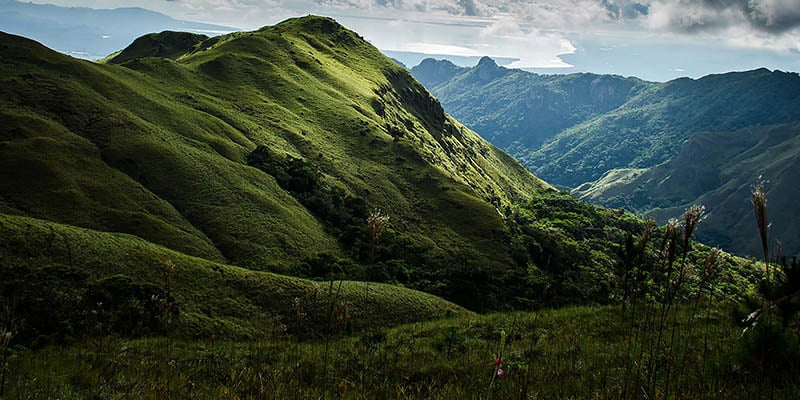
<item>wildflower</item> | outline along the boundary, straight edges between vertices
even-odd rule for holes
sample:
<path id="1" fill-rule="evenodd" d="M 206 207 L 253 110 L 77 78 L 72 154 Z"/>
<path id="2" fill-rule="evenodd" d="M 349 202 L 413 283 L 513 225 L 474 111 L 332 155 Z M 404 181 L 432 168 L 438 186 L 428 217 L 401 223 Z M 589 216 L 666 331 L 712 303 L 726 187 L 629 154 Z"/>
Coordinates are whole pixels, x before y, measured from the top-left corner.
<path id="1" fill-rule="evenodd" d="M 502 368 L 499 368 L 497 371 L 497 376 L 502 376 L 504 372 Z"/>
<path id="2" fill-rule="evenodd" d="M 494 364 L 495 366 L 499 365 L 501 361 L 500 359 L 496 357 L 494 360 Z"/>

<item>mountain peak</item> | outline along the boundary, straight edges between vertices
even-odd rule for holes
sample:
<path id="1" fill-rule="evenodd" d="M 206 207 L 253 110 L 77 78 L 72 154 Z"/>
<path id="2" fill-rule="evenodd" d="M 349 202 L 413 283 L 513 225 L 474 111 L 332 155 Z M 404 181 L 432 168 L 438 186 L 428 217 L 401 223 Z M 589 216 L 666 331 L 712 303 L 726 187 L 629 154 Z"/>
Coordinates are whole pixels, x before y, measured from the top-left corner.
<path id="1" fill-rule="evenodd" d="M 433 87 L 441 83 L 448 81 L 460 73 L 466 70 L 466 68 L 459 67 L 448 60 L 439 60 L 432 58 L 426 58 L 420 62 L 420 64 L 412 68 L 412 72 L 419 81 L 428 87 Z"/>
<path id="2" fill-rule="evenodd" d="M 498 68 L 498 66 L 494 59 L 488 56 L 485 56 L 481 58 L 476 66 L 477 67 L 487 67 Z"/>
<path id="3" fill-rule="evenodd" d="M 153 33 L 144 35 L 136 39 L 133 43 L 117 54 L 109 57 L 105 62 L 116 64 L 135 59 L 147 57 L 159 57 L 175 59 L 186 53 L 205 40 L 210 37 L 204 35 L 185 32 L 164 31 L 160 33 Z"/>
<path id="4" fill-rule="evenodd" d="M 292 27 L 292 26 L 300 28 L 307 33 L 315 33 L 330 34 L 347 29 L 332 18 L 314 15 L 307 15 L 307 16 L 288 19 L 276 25 L 276 27 Z M 268 26 L 261 29 L 272 29 L 272 27 Z"/>
<path id="5" fill-rule="evenodd" d="M 480 59 L 478 64 L 474 68 L 474 73 L 477 74 L 477 78 L 481 81 L 490 81 L 499 77 L 503 75 L 505 71 L 509 70 L 501 69 L 498 65 L 493 58 L 485 56 Z"/>

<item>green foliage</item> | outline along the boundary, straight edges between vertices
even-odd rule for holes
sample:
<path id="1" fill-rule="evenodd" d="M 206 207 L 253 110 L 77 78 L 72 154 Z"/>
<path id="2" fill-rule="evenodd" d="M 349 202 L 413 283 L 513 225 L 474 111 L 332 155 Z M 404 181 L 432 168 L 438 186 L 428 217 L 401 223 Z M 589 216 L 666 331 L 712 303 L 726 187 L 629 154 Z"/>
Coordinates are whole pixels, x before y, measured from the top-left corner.
<path id="1" fill-rule="evenodd" d="M 738 353 L 736 359 L 744 369 L 771 379 L 780 378 L 794 373 L 800 369 L 800 337 L 797 333 L 787 329 L 774 319 L 767 319 L 743 335 L 741 342 L 738 346 Z"/>
<path id="2" fill-rule="evenodd" d="M 111 334 L 132 337 L 163 334 L 166 328 L 159 319 L 159 313 L 152 301 L 154 296 L 166 297 L 163 289 L 146 283 L 137 282 L 125 275 L 114 275 L 95 280 L 82 270 L 56 264 L 38 268 L 22 264 L 12 264 L 0 271 L 0 296 L 13 305 L 15 314 L 20 317 L 19 327 L 14 333 L 15 343 L 35 347 L 81 339 L 90 336 L 101 336 Z"/>
<path id="3" fill-rule="evenodd" d="M 565 193 L 551 191 L 509 210 L 507 219 L 512 235 L 512 247 L 514 256 L 518 263 L 528 275 L 527 280 L 546 293 L 542 299 L 544 305 L 552 306 L 567 303 L 599 302 L 606 303 L 612 300 L 616 278 L 613 273 L 619 247 L 631 235 L 638 235 L 642 229 L 642 223 L 630 215 L 619 211 L 603 209 L 586 204 Z"/>
<path id="4" fill-rule="evenodd" d="M 248 155 L 247 163 L 273 176 L 279 186 L 289 192 L 313 214 L 317 217 L 331 235 L 337 238 L 345 248 L 352 248 L 356 246 L 361 238 L 366 236 L 365 222 L 367 217 L 367 205 L 363 199 L 347 195 L 343 189 L 324 183 L 320 169 L 312 163 L 289 155 L 281 157 L 265 146 L 260 146 Z"/>

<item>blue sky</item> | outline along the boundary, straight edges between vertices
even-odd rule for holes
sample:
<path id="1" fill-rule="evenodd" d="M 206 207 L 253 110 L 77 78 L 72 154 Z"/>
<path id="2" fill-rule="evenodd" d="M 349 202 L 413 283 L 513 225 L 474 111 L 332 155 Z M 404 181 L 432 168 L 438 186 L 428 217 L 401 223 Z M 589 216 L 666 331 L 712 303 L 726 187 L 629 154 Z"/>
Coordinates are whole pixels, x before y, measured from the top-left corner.
<path id="1" fill-rule="evenodd" d="M 696 77 L 708 74 L 765 67 L 800 72 L 800 0 L 503 0 L 497 1 L 461 0 L 46 0 L 36 2 L 97 8 L 141 7 L 159 11 L 176 18 L 251 29 L 273 24 L 289 17 L 313 14 L 330 16 L 359 33 L 382 50 L 474 57 L 486 55 L 514 60 L 508 66 L 548 73 L 590 72 L 618 74 L 662 81 L 683 76 Z"/>

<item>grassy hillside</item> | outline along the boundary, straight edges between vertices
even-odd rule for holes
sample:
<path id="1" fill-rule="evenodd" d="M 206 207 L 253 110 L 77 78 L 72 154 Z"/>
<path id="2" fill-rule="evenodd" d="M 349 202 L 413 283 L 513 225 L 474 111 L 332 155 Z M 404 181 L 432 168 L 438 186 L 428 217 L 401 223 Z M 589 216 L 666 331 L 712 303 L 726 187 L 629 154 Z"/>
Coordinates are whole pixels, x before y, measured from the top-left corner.
<path id="1" fill-rule="evenodd" d="M 756 235 L 751 205 L 747 200 L 751 187 L 760 176 L 767 181 L 769 218 L 772 222 L 771 236 L 782 243 L 783 254 L 796 254 L 800 252 L 800 231 L 795 224 L 790 223 L 800 211 L 795 199 L 797 195 L 798 148 L 800 148 L 800 126 L 796 123 L 766 127 L 750 128 L 733 132 L 720 132 L 696 134 L 686 142 L 677 155 L 668 162 L 649 169 L 631 170 L 613 170 L 594 183 L 577 189 L 573 192 L 585 200 L 611 207 L 624 207 L 652 217 L 658 221 L 664 221 L 693 204 L 705 204 L 709 212 L 708 217 L 698 233 L 698 238 L 707 243 L 721 246 L 725 249 L 753 255 L 761 254 L 761 245 Z"/>
<path id="2" fill-rule="evenodd" d="M 685 222 L 658 229 L 626 212 L 592 206 L 532 176 L 524 167 L 443 112 L 442 106 L 406 71 L 355 34 L 328 18 L 304 17 L 255 31 L 208 38 L 164 32 L 141 39 L 102 65 L 71 59 L 23 38 L 0 34 L 0 277 L 0 398 L 466 398 L 612 398 L 729 397 L 771 389 L 772 398 L 795 392 L 794 373 L 800 359 L 793 296 L 799 285 L 796 263 L 765 268 L 693 242 L 702 211 L 687 212 Z M 726 315 L 738 321 L 765 304 L 771 309 L 739 347 L 741 332 Z M 559 310 L 481 316 L 470 311 L 540 309 L 551 307 Z M 506 73 L 484 58 L 474 79 Z M 727 301 L 752 301 L 745 310 L 734 310 Z"/>
<path id="3" fill-rule="evenodd" d="M 436 254 L 460 248 L 498 266 L 509 261 L 502 239 L 505 229 L 495 208 L 516 199 L 525 199 L 548 187 L 516 162 L 443 113 L 437 101 L 406 72 L 358 36 L 329 19 L 309 17 L 247 33 L 239 33 L 208 39 L 181 56 L 133 58 L 120 66 L 94 64 L 66 57 L 25 39 L 8 35 L 0 37 L 6 55 L 0 62 L 3 169 L 1 197 L 4 211 L 100 230 L 129 233 L 188 254 L 262 270 L 284 271 L 305 258 L 316 254 L 345 255 L 340 234 L 332 233 L 330 220 L 308 204 L 313 200 L 334 202 L 352 197 L 367 209 L 381 209 L 390 216 L 389 227 L 409 243 Z M 248 164 L 248 158 L 259 145 L 279 157 L 301 160 L 313 173 L 317 189 L 310 200 L 279 186 L 273 176 Z M 182 38 L 164 32 L 147 38 L 155 45 L 175 49 L 185 48 Z M 140 40 L 120 54 L 150 55 Z"/>
<path id="4" fill-rule="evenodd" d="M 465 317 L 421 323 L 334 340 L 330 344 L 293 342 L 280 338 L 258 342 L 134 340 L 115 339 L 17 353 L 11 360 L 8 387 L 9 397 L 38 398 L 84 397 L 158 399 L 167 397 L 200 399 L 239 398 L 297 398 L 498 399 L 627 399 L 656 398 L 751 399 L 755 398 L 794 399 L 800 386 L 796 378 L 797 364 L 780 364 L 763 370 L 749 361 L 744 350 L 753 339 L 741 337 L 741 330 L 731 323 L 728 306 L 716 306 L 693 321 L 689 308 L 681 308 L 679 334 L 669 340 L 677 349 L 658 355 L 663 362 L 651 383 L 647 369 L 635 366 L 650 363 L 649 353 L 639 359 L 635 337 L 642 324 L 629 324 L 615 307 L 590 307 Z"/>
<path id="5" fill-rule="evenodd" d="M 12 301 L 19 307 L 15 311 L 24 321 L 15 332 L 15 343 L 41 345 L 75 339 L 94 332 L 131 336 L 162 333 L 159 313 L 152 308 L 151 296 L 166 297 L 168 288 L 166 270 L 171 269 L 171 295 L 177 302 L 177 321 L 172 329 L 180 336 L 228 339 L 262 338 L 285 332 L 304 338 L 337 331 L 372 329 L 466 313 L 464 309 L 433 296 L 395 286 L 354 282 L 316 282 L 221 264 L 182 254 L 129 235 L 99 232 L 25 217 L 0 215 L 0 283 L 4 303 Z"/>

